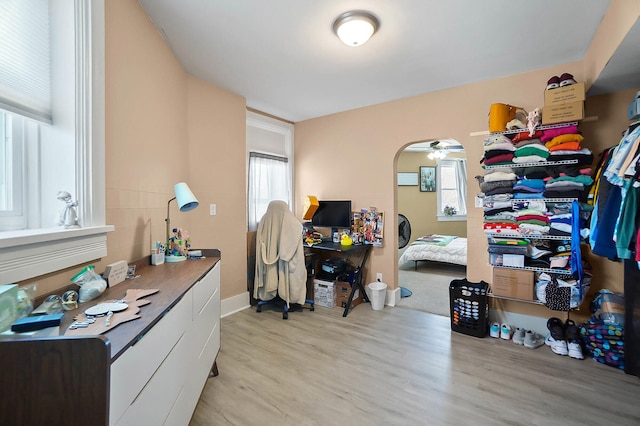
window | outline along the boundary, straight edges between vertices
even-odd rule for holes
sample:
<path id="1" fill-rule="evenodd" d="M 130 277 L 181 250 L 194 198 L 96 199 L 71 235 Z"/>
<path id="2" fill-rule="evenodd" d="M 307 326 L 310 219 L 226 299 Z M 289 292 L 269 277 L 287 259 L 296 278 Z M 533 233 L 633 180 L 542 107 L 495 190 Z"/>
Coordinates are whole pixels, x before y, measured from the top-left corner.
<path id="1" fill-rule="evenodd" d="M 467 211 L 466 204 L 466 159 L 444 159 L 438 161 L 437 174 L 437 187 L 438 221 L 449 221 L 466 220 Z"/>
<path id="2" fill-rule="evenodd" d="M 293 189 L 293 167 L 290 159 L 293 153 L 293 125 L 248 111 L 247 118 L 247 146 L 249 155 L 248 166 L 248 197 L 247 201 L 248 215 L 248 231 L 255 231 L 260 220 L 266 211 L 268 204 L 274 200 L 281 200 L 287 202 L 292 211 Z"/>
<path id="3" fill-rule="evenodd" d="M 0 282 L 15 282 L 52 272 L 106 256 L 106 233 L 114 228 L 105 225 L 104 154 L 104 2 L 100 0 L 83 0 L 37 1 L 3 0 L 0 4 L 0 68 L 0 188 Z M 69 191 L 79 201 L 78 214 L 82 226 L 78 229 L 64 229 L 57 225 L 57 214 L 64 205 L 55 197 L 59 190 Z M 34 57 L 44 57 L 50 68 L 44 72 L 51 79 L 32 77 L 38 84 L 32 84 L 26 69 L 41 68 L 32 62 L 25 65 L 22 60 L 31 55 L 26 50 L 35 50 Z M 14 74 L 28 79 L 25 85 L 16 84 Z M 29 92 L 35 85 L 42 89 L 31 97 Z M 35 27 L 44 30 L 44 34 L 34 35 Z M 7 65 L 17 66 L 17 70 L 6 70 Z"/>
<path id="4" fill-rule="evenodd" d="M 284 157 L 280 157 L 252 152 L 251 151 L 249 163 L 249 183 L 248 187 L 249 209 L 249 230 L 255 230 L 260 220 L 265 213 L 270 202 L 274 200 L 280 200 L 288 202 L 289 198 L 289 190 L 290 182 L 288 170 L 288 159 Z"/>
<path id="5" fill-rule="evenodd" d="M 22 128 L 23 120 L 19 117 L 15 118 L 11 115 L 0 110 L 0 230 L 23 229 L 26 224 L 24 216 L 23 196 L 24 192 L 22 168 L 23 148 Z"/>

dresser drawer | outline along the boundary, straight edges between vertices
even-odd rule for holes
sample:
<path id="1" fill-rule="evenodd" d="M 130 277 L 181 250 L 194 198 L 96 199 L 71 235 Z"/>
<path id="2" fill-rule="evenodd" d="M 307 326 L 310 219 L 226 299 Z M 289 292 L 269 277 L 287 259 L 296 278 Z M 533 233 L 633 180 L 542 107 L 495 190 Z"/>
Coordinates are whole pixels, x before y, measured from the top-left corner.
<path id="1" fill-rule="evenodd" d="M 192 294 L 190 289 L 184 296 L 156 325 L 135 344 L 127 349 L 111 366 L 110 415 L 110 423 L 115 424 L 135 399 L 168 355 L 179 341 L 191 324 L 192 308 Z"/>
<path id="2" fill-rule="evenodd" d="M 220 288 L 220 263 L 217 263 L 205 276 L 194 285 L 193 289 L 193 320 L 196 320 L 197 317 L 211 298 Z M 219 294 L 218 296 L 217 295 L 219 301 Z"/>

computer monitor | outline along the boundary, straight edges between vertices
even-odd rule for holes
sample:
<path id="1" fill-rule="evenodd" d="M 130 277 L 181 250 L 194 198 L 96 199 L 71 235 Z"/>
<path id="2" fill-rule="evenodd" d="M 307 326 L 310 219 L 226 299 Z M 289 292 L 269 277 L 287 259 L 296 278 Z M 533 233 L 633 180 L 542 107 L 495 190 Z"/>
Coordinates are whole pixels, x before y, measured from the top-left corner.
<path id="1" fill-rule="evenodd" d="M 346 228 L 351 229 L 352 217 L 351 200 L 318 200 L 318 208 L 311 220 L 313 227 L 321 227 L 332 228 L 332 232 L 336 231 L 340 228 L 344 229 Z"/>

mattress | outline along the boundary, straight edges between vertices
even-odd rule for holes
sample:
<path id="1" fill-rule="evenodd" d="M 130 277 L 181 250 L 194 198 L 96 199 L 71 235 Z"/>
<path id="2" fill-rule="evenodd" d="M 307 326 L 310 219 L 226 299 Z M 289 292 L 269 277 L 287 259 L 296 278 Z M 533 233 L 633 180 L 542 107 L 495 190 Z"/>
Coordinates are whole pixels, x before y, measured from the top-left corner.
<path id="1" fill-rule="evenodd" d="M 399 260 L 399 265 L 412 261 L 423 261 L 421 260 L 433 261 L 463 265 L 467 265 L 467 238 L 461 237 L 434 234 L 421 237 L 409 245 L 402 255 Z"/>

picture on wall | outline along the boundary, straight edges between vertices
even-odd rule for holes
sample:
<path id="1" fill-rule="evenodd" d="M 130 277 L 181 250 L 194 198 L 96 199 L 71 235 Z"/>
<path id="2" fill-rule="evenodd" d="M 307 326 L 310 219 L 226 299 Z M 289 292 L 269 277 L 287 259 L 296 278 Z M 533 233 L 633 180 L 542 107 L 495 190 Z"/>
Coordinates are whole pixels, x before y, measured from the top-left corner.
<path id="1" fill-rule="evenodd" d="M 436 168 L 428 166 L 420 166 L 420 192 L 436 192 Z"/>
<path id="2" fill-rule="evenodd" d="M 383 247 L 384 213 L 379 211 L 375 207 L 371 207 L 368 209 L 361 209 L 360 213 L 355 213 L 354 218 L 354 223 L 353 232 L 362 237 L 362 243 L 372 245 L 375 247 Z"/>

